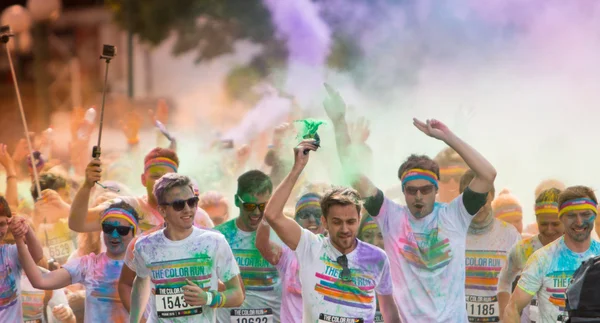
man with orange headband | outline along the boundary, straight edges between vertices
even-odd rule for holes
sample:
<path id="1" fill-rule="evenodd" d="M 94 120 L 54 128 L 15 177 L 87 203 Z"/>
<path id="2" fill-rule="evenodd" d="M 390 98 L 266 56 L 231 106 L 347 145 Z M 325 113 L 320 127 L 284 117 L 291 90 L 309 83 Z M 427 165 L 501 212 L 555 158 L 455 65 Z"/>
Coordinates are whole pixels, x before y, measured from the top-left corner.
<path id="1" fill-rule="evenodd" d="M 474 149 L 459 138 L 440 121 L 432 120 L 425 122 L 413 119 L 413 125 L 426 135 L 442 141 L 455 150 L 474 172 L 475 176 L 463 193 L 447 204 L 434 203 L 439 186 L 439 166 L 427 156 L 411 155 L 400 167 L 398 174 L 404 191 L 406 206 L 400 205 L 389 199 L 365 176 L 356 167 L 358 161 L 352 157 L 348 129 L 345 119 L 345 103 L 337 92 L 328 87 L 329 97 L 324 103 L 327 114 L 333 122 L 340 161 L 360 195 L 367 198 L 365 208 L 376 220 L 383 234 L 385 250 L 390 260 L 395 299 L 403 322 L 467 322 L 467 313 L 465 307 L 465 252 L 467 231 L 474 215 L 485 205 L 488 192 L 492 189 L 496 174 L 494 167 Z"/>
<path id="2" fill-rule="evenodd" d="M 584 261 L 600 254 L 600 243 L 592 240 L 590 236 L 598 211 L 597 207 L 598 201 L 591 188 L 583 186 L 575 186 L 566 188 L 558 197 L 559 217 L 565 228 L 565 235 L 535 252 L 528 260 L 518 283 L 505 310 L 504 317 L 504 322 L 516 323 L 520 321 L 520 313 L 530 302 L 537 294 L 540 317 L 538 323 L 546 323 L 565 322 L 567 318 L 565 308 L 565 293 L 574 273 Z"/>
<path id="3" fill-rule="evenodd" d="M 519 241 L 509 252 L 509 256 L 498 277 L 498 297 L 500 308 L 502 312 L 499 318 L 503 319 L 503 313 L 512 292 L 517 279 L 530 256 L 536 251 L 559 238 L 564 232 L 564 227 L 558 216 L 558 197 L 561 191 L 556 188 L 551 188 L 541 192 L 536 198 L 534 207 L 536 218 L 536 223 L 540 233 L 532 237 Z M 531 305 L 524 309 L 521 323 L 538 322 L 539 312 L 537 305 L 537 298 L 533 297 Z"/>
<path id="4" fill-rule="evenodd" d="M 516 228 L 520 234 L 523 230 L 523 214 L 522 207 L 516 197 L 512 195 L 508 189 L 503 189 L 495 199 L 492 203 L 492 208 L 495 219 L 496 218 L 512 225 Z"/>
<path id="5" fill-rule="evenodd" d="M 176 173 L 179 166 L 179 160 L 176 153 L 169 149 L 159 148 L 155 148 L 147 154 L 144 160 L 144 171 L 141 176 L 141 183 L 146 189 L 147 195 L 139 197 L 120 197 L 124 201 L 133 207 L 140 216 L 140 231 L 145 231 L 163 224 L 164 220 L 158 211 L 158 205 L 155 198 L 152 193 L 152 189 L 155 182 L 165 174 L 170 173 Z M 88 210 L 88 207 L 91 191 L 94 187 L 96 182 L 101 181 L 101 161 L 98 159 L 94 159 L 87 165 L 85 181 L 77 193 L 72 203 L 69 218 L 69 226 L 73 231 L 80 232 L 95 232 L 101 230 L 100 224 L 98 220 L 100 215 L 113 201 L 108 201 Z M 197 208 L 195 219 L 195 224 L 200 227 L 211 228 L 214 226 L 208 215 L 204 210 Z M 87 213 L 87 218 L 81 215 Z"/>

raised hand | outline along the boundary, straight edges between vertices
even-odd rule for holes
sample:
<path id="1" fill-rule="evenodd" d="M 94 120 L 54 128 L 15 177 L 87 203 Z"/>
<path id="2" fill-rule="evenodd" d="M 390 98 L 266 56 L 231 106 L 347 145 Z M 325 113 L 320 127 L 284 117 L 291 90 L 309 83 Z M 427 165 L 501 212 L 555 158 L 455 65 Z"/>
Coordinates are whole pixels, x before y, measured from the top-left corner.
<path id="1" fill-rule="evenodd" d="M 29 153 L 27 141 L 24 137 L 23 139 L 20 139 L 15 148 L 12 155 L 12 160 L 16 162 L 16 163 L 20 163 L 26 158 Z"/>
<path id="2" fill-rule="evenodd" d="M 238 167 L 241 167 L 247 163 L 250 157 L 251 151 L 251 149 L 249 145 L 245 144 L 236 150 L 236 162 Z"/>
<path id="3" fill-rule="evenodd" d="M 16 216 L 11 218 L 10 221 L 9 225 L 9 229 L 13 236 L 15 240 L 24 239 L 25 235 L 27 234 L 29 230 L 29 226 L 24 218 Z"/>
<path id="4" fill-rule="evenodd" d="M 129 143 L 137 143 L 139 140 L 139 131 L 142 125 L 142 117 L 136 111 L 132 111 L 126 114 L 126 120 L 120 120 L 119 123 L 123 132 L 125 135 Z"/>
<path id="5" fill-rule="evenodd" d="M 273 139 L 273 145 L 274 145 L 276 149 L 282 148 L 283 147 L 285 142 L 287 142 L 287 139 L 291 138 L 293 130 L 295 129 L 291 123 L 283 123 L 275 128 L 274 130 Z"/>
<path id="6" fill-rule="evenodd" d="M 447 126 L 440 121 L 433 119 L 429 119 L 423 122 L 413 117 L 413 124 L 421 131 L 427 135 L 431 137 L 435 138 L 439 140 L 446 141 L 452 133 Z"/>
<path id="7" fill-rule="evenodd" d="M 295 158 L 293 167 L 300 170 L 304 168 L 309 161 L 309 157 L 310 151 L 316 151 L 318 148 L 315 143 L 317 141 L 314 139 L 306 139 L 299 143 L 294 149 L 294 154 Z"/>
<path id="8" fill-rule="evenodd" d="M 349 128 L 351 139 L 353 143 L 357 143 L 364 144 L 368 139 L 370 135 L 370 122 L 366 118 L 362 117 L 355 122 L 348 124 Z"/>
<path id="9" fill-rule="evenodd" d="M 345 118 L 346 108 L 346 104 L 341 96 L 338 91 L 333 88 L 328 84 L 324 82 L 324 85 L 327 91 L 328 95 L 323 103 L 324 108 L 329 118 L 334 122 L 342 120 Z"/>
<path id="10" fill-rule="evenodd" d="M 86 168 L 85 173 L 85 180 L 84 185 L 89 188 L 93 187 L 95 183 L 101 180 L 102 166 L 102 162 L 98 159 L 94 159 L 89 162 L 89 163 Z"/>
<path id="11" fill-rule="evenodd" d="M 14 177 L 16 171 L 15 164 L 13 160 L 11 155 L 8 153 L 6 144 L 0 144 L 0 163 L 5 169 L 8 176 L 13 175 Z"/>

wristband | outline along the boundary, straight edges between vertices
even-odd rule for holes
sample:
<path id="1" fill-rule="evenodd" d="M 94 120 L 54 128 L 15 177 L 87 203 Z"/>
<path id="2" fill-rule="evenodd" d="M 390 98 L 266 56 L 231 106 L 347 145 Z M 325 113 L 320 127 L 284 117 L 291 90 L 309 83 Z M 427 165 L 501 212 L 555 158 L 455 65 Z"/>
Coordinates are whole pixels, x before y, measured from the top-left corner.
<path id="1" fill-rule="evenodd" d="M 211 298 L 212 300 L 209 305 L 211 307 L 215 307 L 217 305 L 219 298 L 219 294 L 212 291 L 209 291 L 210 295 L 211 293 Z"/>
<path id="2" fill-rule="evenodd" d="M 226 302 L 226 296 L 224 292 L 222 293 L 218 293 L 221 295 L 222 295 L 221 301 L 218 307 L 224 307 Z"/>
<path id="3" fill-rule="evenodd" d="M 206 299 L 206 304 L 210 306 L 212 306 L 213 300 L 213 296 L 212 292 L 208 291 L 209 292 L 205 292 L 207 300 Z"/>

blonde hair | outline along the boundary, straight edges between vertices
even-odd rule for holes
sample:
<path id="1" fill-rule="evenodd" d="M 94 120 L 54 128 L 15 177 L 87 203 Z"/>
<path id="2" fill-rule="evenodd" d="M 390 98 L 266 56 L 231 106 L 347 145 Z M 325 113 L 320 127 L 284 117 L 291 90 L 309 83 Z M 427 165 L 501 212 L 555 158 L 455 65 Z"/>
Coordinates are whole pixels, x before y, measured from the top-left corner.
<path id="1" fill-rule="evenodd" d="M 495 217 L 497 217 L 497 211 L 510 207 L 516 208 L 520 212 L 522 217 L 522 206 L 516 197 L 517 196 L 512 195 L 508 189 L 504 188 L 492 202 L 491 204 L 493 212 Z"/>
<path id="2" fill-rule="evenodd" d="M 359 193 L 355 190 L 351 188 L 343 187 L 334 187 L 326 192 L 321 199 L 320 203 L 323 216 L 327 217 L 330 207 L 336 205 L 354 205 L 357 211 L 357 215 L 360 217 L 361 206 Z"/>
<path id="3" fill-rule="evenodd" d="M 449 147 L 447 147 L 442 150 L 435 156 L 434 161 L 438 164 L 440 168 L 456 165 L 460 165 L 466 168 L 468 167 L 462 157 L 453 149 Z"/>

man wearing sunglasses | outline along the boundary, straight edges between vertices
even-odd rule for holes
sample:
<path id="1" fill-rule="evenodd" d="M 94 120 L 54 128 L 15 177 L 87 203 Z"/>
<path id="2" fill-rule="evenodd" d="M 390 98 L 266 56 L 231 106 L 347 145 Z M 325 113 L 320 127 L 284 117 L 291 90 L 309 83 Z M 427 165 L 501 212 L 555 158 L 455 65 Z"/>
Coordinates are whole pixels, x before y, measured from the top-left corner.
<path id="1" fill-rule="evenodd" d="M 238 267 L 230 247 L 222 235 L 212 230 L 201 229 L 194 226 L 194 217 L 198 199 L 188 177 L 174 173 L 163 175 L 155 184 L 154 194 L 159 205 L 159 210 L 167 223 L 166 227 L 139 238 L 133 248 L 128 248 L 125 260 L 127 266 L 137 274 L 133 286 L 131 297 L 131 315 L 130 322 L 139 322 L 147 302 L 150 304 L 148 322 L 215 322 L 215 312 L 217 307 L 235 307 L 241 304 L 245 298 Z M 225 290 L 218 292 L 218 281 L 224 282 Z"/>
<path id="2" fill-rule="evenodd" d="M 263 212 L 272 192 L 272 182 L 268 175 L 258 170 L 251 170 L 238 177 L 237 193 L 234 197 L 236 206 L 240 209 L 239 216 L 214 228 L 222 233 L 232 249 L 240 269 L 246 293 L 246 299 L 240 308 L 218 310 L 217 316 L 219 322 L 270 322 L 280 323 L 281 294 L 281 280 L 277 269 L 264 258 L 255 246 L 256 232 L 259 225 L 263 218 Z"/>
<path id="3" fill-rule="evenodd" d="M 465 306 L 465 246 L 467 231 L 473 217 L 486 204 L 487 194 L 491 189 L 497 172 L 484 157 L 454 134 L 441 121 L 431 120 L 424 122 L 413 118 L 413 125 L 426 135 L 442 141 L 457 152 L 476 175 L 463 193 L 447 204 L 436 203 L 440 174 L 438 164 L 426 156 L 411 155 L 400 167 L 398 172 L 407 205 L 400 205 L 389 199 L 360 171 L 353 171 L 353 166 L 359 161 L 351 154 L 352 149 L 345 117 L 346 105 L 337 91 L 328 88 L 329 96 L 323 105 L 334 126 L 338 154 L 343 167 L 348 170 L 353 185 L 366 200 L 365 207 L 371 216 L 375 218 L 383 233 L 385 250 L 390 260 L 394 285 L 394 294 L 403 322 L 468 322 Z"/>
<path id="4" fill-rule="evenodd" d="M 269 224 L 263 219 L 256 233 L 256 247 L 264 258 L 271 264 L 276 267 L 282 279 L 281 321 L 287 323 L 302 322 L 303 313 L 301 284 L 299 274 L 299 266 L 298 261 L 293 251 L 285 245 L 281 246 L 270 241 L 270 236 L 271 230 Z M 322 216 L 322 212 L 320 204 L 321 197 L 315 193 L 307 193 L 300 197 L 296 204 L 295 213 L 295 220 L 302 228 L 306 229 L 315 234 L 319 235 L 326 232 L 321 221 Z"/>
<path id="5" fill-rule="evenodd" d="M 360 222 L 360 197 L 354 189 L 340 187 L 331 189 L 325 193 L 320 202 L 324 227 L 329 231 L 328 237 L 317 235 L 310 231 L 301 227 L 296 221 L 283 215 L 283 210 L 296 183 L 309 160 L 309 151 L 317 151 L 314 139 L 303 140 L 294 150 L 295 161 L 291 171 L 275 191 L 265 210 L 265 217 L 280 238 L 290 249 L 294 250 L 299 264 L 299 276 L 302 283 L 303 322 L 373 322 L 378 301 L 385 322 L 400 322 L 398 308 L 393 298 L 389 261 L 383 250 L 357 239 Z"/>
<path id="6" fill-rule="evenodd" d="M 72 284 L 80 283 L 84 285 L 86 289 L 84 322 L 128 322 L 129 314 L 123 306 L 117 290 L 117 286 L 127 246 L 138 230 L 138 216 L 133 207 L 122 201 L 113 204 L 102 213 L 101 224 L 106 251 L 99 254 L 91 254 L 69 261 L 59 269 L 45 273 L 41 272 L 27 250 L 27 246 L 17 240 L 17 245 L 24 270 L 31 284 L 35 288 L 43 290 L 53 290 L 63 288 Z"/>

